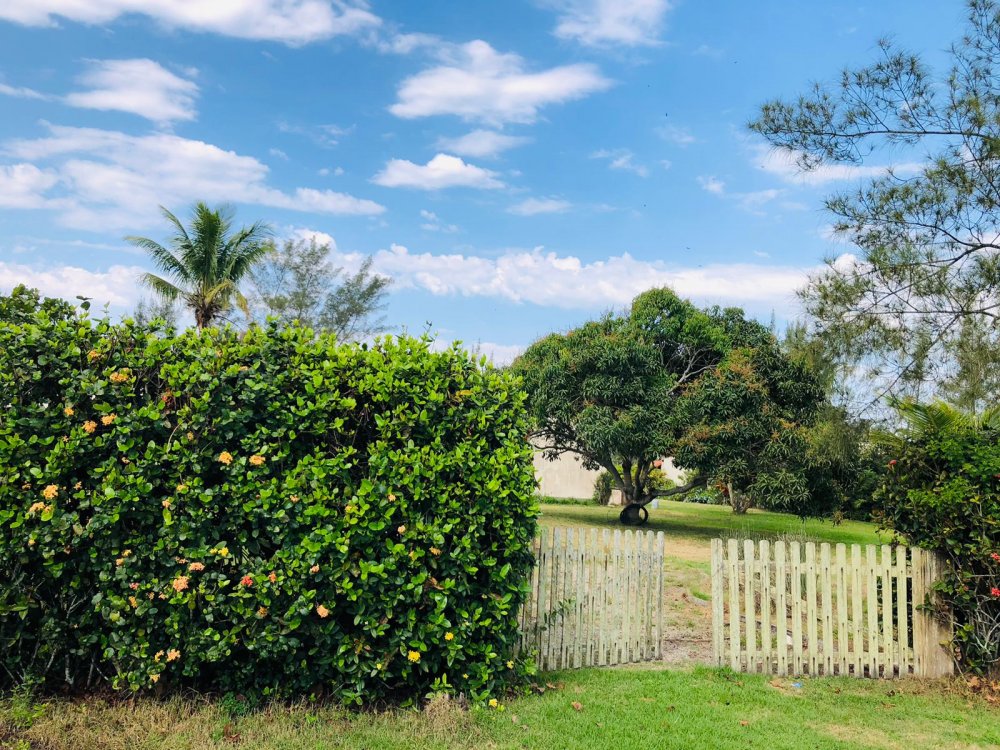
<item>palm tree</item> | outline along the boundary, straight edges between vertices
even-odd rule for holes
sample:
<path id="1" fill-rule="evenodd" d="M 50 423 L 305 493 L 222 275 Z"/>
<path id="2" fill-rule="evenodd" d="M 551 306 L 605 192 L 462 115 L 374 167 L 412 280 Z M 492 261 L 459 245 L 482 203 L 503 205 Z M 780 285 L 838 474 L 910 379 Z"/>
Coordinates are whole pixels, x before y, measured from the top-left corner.
<path id="1" fill-rule="evenodd" d="M 154 263 L 165 276 L 143 273 L 139 280 L 162 298 L 172 301 L 179 299 L 193 312 L 197 328 L 202 329 L 232 308 L 234 302 L 245 314 L 249 314 L 247 302 L 238 285 L 268 250 L 265 241 L 271 234 L 270 228 L 260 221 L 232 232 L 232 209 L 226 206 L 213 211 L 203 201 L 194 206 L 189 231 L 173 213 L 161 206 L 161 211 L 176 231 L 169 241 L 170 249 L 149 238 L 130 236 L 124 239 L 148 252 Z"/>

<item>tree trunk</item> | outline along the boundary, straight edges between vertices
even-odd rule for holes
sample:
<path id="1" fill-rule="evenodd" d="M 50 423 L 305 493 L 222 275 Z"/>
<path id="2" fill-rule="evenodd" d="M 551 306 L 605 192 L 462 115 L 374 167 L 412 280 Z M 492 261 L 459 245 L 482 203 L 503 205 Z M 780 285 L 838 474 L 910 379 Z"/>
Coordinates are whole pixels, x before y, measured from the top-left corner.
<path id="1" fill-rule="evenodd" d="M 752 502 L 751 498 L 739 490 L 734 488 L 732 484 L 728 484 L 727 487 L 730 503 L 734 513 L 741 515 L 746 513 L 752 506 Z"/>

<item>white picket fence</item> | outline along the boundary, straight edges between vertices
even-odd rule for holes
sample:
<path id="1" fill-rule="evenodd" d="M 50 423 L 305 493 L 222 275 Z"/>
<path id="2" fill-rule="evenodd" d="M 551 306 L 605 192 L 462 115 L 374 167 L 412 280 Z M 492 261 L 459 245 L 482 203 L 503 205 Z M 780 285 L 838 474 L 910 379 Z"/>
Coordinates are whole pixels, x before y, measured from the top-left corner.
<path id="1" fill-rule="evenodd" d="M 664 552 L 664 532 L 616 531 L 589 529 L 556 528 L 543 531 L 536 541 L 536 563 L 531 582 L 531 592 L 521 611 L 522 652 L 533 652 L 539 669 L 550 670 L 620 664 L 661 658 Z"/>
<path id="2" fill-rule="evenodd" d="M 938 556 L 918 548 L 851 545 L 849 552 L 845 544 L 776 543 L 714 539 L 712 545 L 713 652 L 715 663 L 738 671 L 780 674 L 841 675 L 884 677 L 908 675 L 935 677 L 953 673 L 953 662 L 946 648 L 951 633 L 935 616 L 922 608 L 941 570 Z"/>

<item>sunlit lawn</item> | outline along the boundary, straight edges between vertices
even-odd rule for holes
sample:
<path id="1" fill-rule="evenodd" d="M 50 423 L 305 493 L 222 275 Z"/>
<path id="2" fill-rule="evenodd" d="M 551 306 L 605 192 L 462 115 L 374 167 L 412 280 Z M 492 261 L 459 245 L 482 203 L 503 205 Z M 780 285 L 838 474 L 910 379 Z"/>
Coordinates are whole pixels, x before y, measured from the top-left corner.
<path id="1" fill-rule="evenodd" d="M 510 701 L 500 711 L 487 709 L 464 710 L 453 703 L 433 705 L 429 710 L 352 714 L 336 708 L 305 705 L 293 707 L 275 706 L 243 718 L 228 716 L 215 701 L 196 699 L 159 702 L 147 699 L 109 703 L 94 699 L 82 702 L 52 701 L 32 720 L 28 711 L 0 707 L 0 747 L 58 750 L 111 750 L 142 749 L 211 750 L 236 747 L 251 750 L 401 749 L 524 748 L 535 750 L 578 748 L 619 750 L 693 748 L 845 749 L 874 748 L 992 748 L 1000 745 L 1000 711 L 975 697 L 946 692 L 941 684 L 840 679 L 794 680 L 732 674 L 704 669 L 689 671 L 617 668 L 545 676 L 555 689 Z"/>

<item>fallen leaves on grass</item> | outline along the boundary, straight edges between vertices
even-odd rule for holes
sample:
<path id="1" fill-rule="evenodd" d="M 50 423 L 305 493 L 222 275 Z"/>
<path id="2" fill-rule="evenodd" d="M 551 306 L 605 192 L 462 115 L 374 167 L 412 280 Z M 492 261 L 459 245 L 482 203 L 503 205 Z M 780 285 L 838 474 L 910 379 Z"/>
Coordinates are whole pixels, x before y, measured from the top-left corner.
<path id="1" fill-rule="evenodd" d="M 571 705 L 574 710 L 578 712 L 582 711 L 583 707 L 581 703 L 577 701 L 572 701 Z"/>

